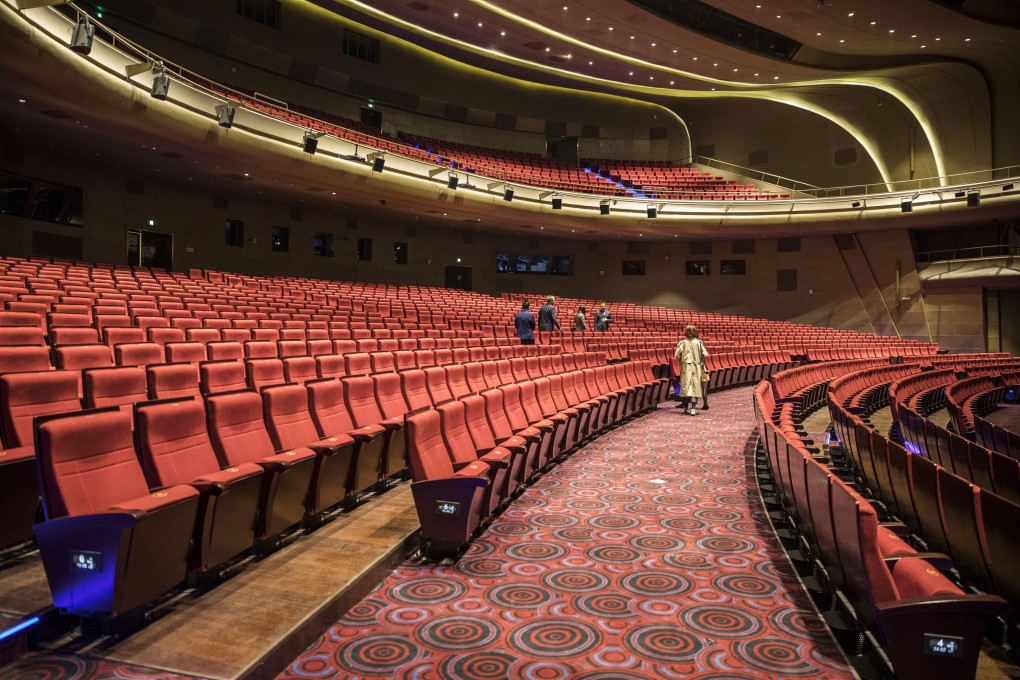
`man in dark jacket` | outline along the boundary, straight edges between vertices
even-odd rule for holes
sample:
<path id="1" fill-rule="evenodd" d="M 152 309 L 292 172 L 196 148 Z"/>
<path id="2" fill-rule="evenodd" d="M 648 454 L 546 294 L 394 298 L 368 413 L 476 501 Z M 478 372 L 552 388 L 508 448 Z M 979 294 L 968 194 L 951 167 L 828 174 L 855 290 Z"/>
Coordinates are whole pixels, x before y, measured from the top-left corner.
<path id="1" fill-rule="evenodd" d="M 548 296 L 546 300 L 546 304 L 540 308 L 538 319 L 538 331 L 551 331 L 554 329 L 562 331 L 561 325 L 557 318 L 554 306 L 555 296 Z"/>
<path id="2" fill-rule="evenodd" d="M 527 300 L 523 300 L 521 310 L 514 316 L 515 334 L 520 340 L 522 345 L 531 345 L 535 344 L 534 332 L 536 324 L 534 315 L 530 310 L 530 302 Z"/>

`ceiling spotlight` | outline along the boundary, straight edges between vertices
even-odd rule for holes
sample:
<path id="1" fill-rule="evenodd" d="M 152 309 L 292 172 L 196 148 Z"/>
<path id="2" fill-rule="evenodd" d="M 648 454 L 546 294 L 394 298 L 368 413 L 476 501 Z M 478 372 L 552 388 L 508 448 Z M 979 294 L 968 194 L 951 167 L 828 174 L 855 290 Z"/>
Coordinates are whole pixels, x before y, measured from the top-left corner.
<path id="1" fill-rule="evenodd" d="M 504 188 L 503 200 L 508 202 L 512 201 L 514 196 L 514 192 L 513 188 L 508 185 L 507 184 Z"/>
<path id="2" fill-rule="evenodd" d="M 459 180 L 458 176 L 454 173 L 450 173 L 448 177 L 448 185 L 447 183 L 448 188 L 454 190 L 457 188 Z"/>
<path id="3" fill-rule="evenodd" d="M 599 207 L 600 215 L 610 215 L 610 200 L 602 200 Z"/>
<path id="4" fill-rule="evenodd" d="M 553 210 L 558 210 L 562 209 L 563 201 L 562 197 L 558 196 L 554 196 L 551 201 Z"/>
<path id="5" fill-rule="evenodd" d="M 236 112 L 236 107 L 229 104 L 223 104 L 216 107 L 216 113 L 219 125 L 224 128 L 230 128 Z"/>
<path id="6" fill-rule="evenodd" d="M 162 63 L 157 63 L 152 65 L 152 72 L 154 76 L 151 88 L 151 97 L 162 101 L 166 100 L 170 84 L 170 80 L 166 73 L 166 69 Z"/>
<path id="7" fill-rule="evenodd" d="M 378 153 L 373 160 L 372 171 L 382 173 L 385 165 L 385 158 L 383 153 Z"/>
<path id="8" fill-rule="evenodd" d="M 318 139 L 322 133 L 316 133 L 310 130 L 304 133 L 303 140 L 303 152 L 310 154 L 314 154 L 317 149 Z"/>
<path id="9" fill-rule="evenodd" d="M 95 27 L 90 21 L 87 15 L 82 15 L 79 21 L 72 30 L 70 44 L 70 48 L 74 51 L 87 56 L 91 51 L 95 31 Z"/>

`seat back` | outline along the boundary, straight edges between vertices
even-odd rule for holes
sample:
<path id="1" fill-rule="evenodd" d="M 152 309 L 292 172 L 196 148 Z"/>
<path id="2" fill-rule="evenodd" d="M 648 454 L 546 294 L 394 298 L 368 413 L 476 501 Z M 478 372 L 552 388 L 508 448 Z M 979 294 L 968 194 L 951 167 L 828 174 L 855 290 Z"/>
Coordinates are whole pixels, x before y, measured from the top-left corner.
<path id="1" fill-rule="evenodd" d="M 114 365 L 112 349 L 107 345 L 103 344 L 96 344 L 92 345 L 81 345 L 59 346 L 54 349 L 55 364 L 58 369 L 73 370 L 81 370 L 92 368 L 110 367 Z"/>
<path id="2" fill-rule="evenodd" d="M 465 366 L 460 364 L 449 364 L 444 367 L 446 374 L 446 384 L 453 399 L 457 399 L 468 394 L 472 391 L 469 387 L 467 382 Z"/>
<path id="3" fill-rule="evenodd" d="M 137 404 L 134 411 L 136 440 L 142 468 L 149 486 L 155 488 L 189 483 L 202 476 L 219 470 L 220 466 L 207 431 L 205 405 L 200 399 L 187 398 L 183 399 Z M 194 369 L 190 364 L 184 366 Z"/>
<path id="4" fill-rule="evenodd" d="M 454 398 L 448 384 L 445 367 L 438 366 L 434 366 L 424 369 L 427 389 L 431 400 L 433 404 L 437 405 Z"/>
<path id="5" fill-rule="evenodd" d="M 366 376 L 372 372 L 371 365 L 371 358 L 367 352 L 355 352 L 344 355 L 345 371 L 346 375 L 351 376 Z"/>
<path id="6" fill-rule="evenodd" d="M 435 407 L 441 418 L 441 426 L 443 439 L 446 443 L 447 452 L 455 467 L 473 462 L 478 459 L 474 444 L 468 431 L 464 403 L 459 400 L 453 400 Z"/>
<path id="7" fill-rule="evenodd" d="M 327 437 L 350 433 L 357 428 L 352 418 L 343 396 L 343 387 L 339 380 L 331 379 L 321 379 L 306 384 L 309 397 L 309 402 L 312 418 L 321 437 Z"/>
<path id="8" fill-rule="evenodd" d="M 89 409 L 104 408 L 116 406 L 124 406 L 144 401 L 148 398 L 145 369 L 137 366 L 91 369 L 83 371 L 84 406 Z"/>
<path id="9" fill-rule="evenodd" d="M 116 344 L 114 349 L 117 366 L 145 366 L 149 364 L 157 364 L 164 363 L 164 356 L 163 347 L 155 343 L 141 342 Z"/>
<path id="10" fill-rule="evenodd" d="M 321 439 L 309 410 L 309 393 L 304 385 L 281 385 L 266 388 L 262 393 L 264 418 L 269 435 L 274 447 L 278 450 L 292 449 L 307 445 Z"/>
<path id="11" fill-rule="evenodd" d="M 197 364 L 189 362 L 171 363 L 149 366 L 146 371 L 148 394 L 151 399 L 173 399 L 189 397 L 199 397 L 201 393 L 199 386 L 199 369 Z"/>
<path id="12" fill-rule="evenodd" d="M 258 391 L 265 387 L 285 383 L 283 360 L 276 358 L 261 358 L 259 359 L 249 359 L 245 361 L 245 370 L 249 389 Z"/>
<path id="13" fill-rule="evenodd" d="M 51 371 L 0 374 L 0 440 L 6 449 L 33 445 L 33 421 L 34 417 L 77 411 L 81 410 L 81 374 L 76 371 Z"/>
<path id="14" fill-rule="evenodd" d="M 263 419 L 262 395 L 252 391 L 240 391 L 208 396 L 206 400 L 207 421 L 209 434 L 221 466 L 229 466 L 244 463 L 254 463 L 261 459 L 275 454 L 275 448 L 271 440 Z"/>
<path id="15" fill-rule="evenodd" d="M 409 417 L 407 423 L 408 455 L 413 481 L 417 482 L 438 479 L 444 479 L 452 477 L 454 473 L 453 466 L 446 451 L 446 444 L 443 439 L 439 412 L 435 410 L 426 410 Z"/>
<path id="16" fill-rule="evenodd" d="M 48 519 L 104 512 L 122 502 L 148 495 L 149 489 L 137 459 L 133 443 L 131 415 L 118 409 L 110 409 L 63 416 L 38 422 L 36 434 L 37 463 L 40 474 L 44 509 Z"/>
<path id="17" fill-rule="evenodd" d="M 51 368 L 49 351 L 46 347 L 26 345 L 24 346 L 0 346 L 0 374 L 14 372 L 46 371 Z"/>
<path id="18" fill-rule="evenodd" d="M 433 403 L 427 389 L 425 370 L 419 369 L 412 369 L 399 373 L 401 381 L 402 390 L 407 406 L 408 412 L 416 411 L 424 408 L 431 408 Z"/>
<path id="19" fill-rule="evenodd" d="M 343 399 L 356 426 L 361 427 L 378 423 L 384 419 L 375 395 L 375 383 L 371 376 L 347 376 L 340 381 L 343 389 Z"/>
<path id="20" fill-rule="evenodd" d="M 465 422 L 474 447 L 476 451 L 488 451 L 495 447 L 496 443 L 488 417 L 486 399 L 479 394 L 474 394 L 463 398 Z"/>
<path id="21" fill-rule="evenodd" d="M 371 376 L 375 386 L 375 394 L 382 416 L 387 419 L 399 417 L 403 417 L 409 411 L 402 389 L 401 376 L 394 372 L 377 374 Z"/>
<path id="22" fill-rule="evenodd" d="M 239 361 L 226 360 L 228 361 L 213 361 L 205 362 L 199 365 L 200 377 L 200 388 L 203 395 L 216 394 L 248 389 L 244 364 Z"/>
<path id="23" fill-rule="evenodd" d="M 377 351 L 369 353 L 371 370 L 373 373 L 392 372 L 396 370 L 394 360 L 394 353 L 391 351 Z"/>
<path id="24" fill-rule="evenodd" d="M 66 327 L 56 327 L 50 328 L 50 334 L 49 338 L 51 346 L 72 345 L 82 345 L 99 344 L 99 335 L 97 330 L 92 327 L 64 326 Z"/>

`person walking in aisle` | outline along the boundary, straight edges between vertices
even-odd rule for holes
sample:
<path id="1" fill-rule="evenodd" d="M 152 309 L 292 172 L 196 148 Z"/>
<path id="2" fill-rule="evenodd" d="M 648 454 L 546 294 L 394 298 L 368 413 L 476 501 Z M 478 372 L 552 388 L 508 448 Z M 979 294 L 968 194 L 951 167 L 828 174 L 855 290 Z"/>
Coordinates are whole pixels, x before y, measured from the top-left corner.
<path id="1" fill-rule="evenodd" d="M 554 305 L 555 297 L 550 295 L 546 299 L 546 304 L 541 307 L 538 316 L 538 331 L 551 331 L 554 329 L 562 331 L 561 325 L 557 318 Z"/>
<path id="2" fill-rule="evenodd" d="M 534 331 L 536 326 L 534 314 L 530 310 L 530 301 L 526 299 L 522 301 L 521 310 L 514 315 L 515 335 L 520 339 L 521 345 L 535 345 Z"/>
<path id="3" fill-rule="evenodd" d="M 704 345 L 698 337 L 697 328 L 693 325 L 687 325 L 684 329 L 684 337 L 678 342 L 674 355 L 679 360 L 680 366 L 681 402 L 677 405 L 683 407 L 688 415 L 696 415 L 696 407 L 697 399 L 703 397 L 702 375 L 708 376 L 705 366 L 705 359 L 708 353 Z"/>

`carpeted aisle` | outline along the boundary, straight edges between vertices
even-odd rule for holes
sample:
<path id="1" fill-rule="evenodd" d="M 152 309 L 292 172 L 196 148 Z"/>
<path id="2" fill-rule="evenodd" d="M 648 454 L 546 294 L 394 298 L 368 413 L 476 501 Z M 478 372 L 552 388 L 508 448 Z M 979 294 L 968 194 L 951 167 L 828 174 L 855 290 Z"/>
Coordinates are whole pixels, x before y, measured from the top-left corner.
<path id="1" fill-rule="evenodd" d="M 750 387 L 711 395 L 712 410 L 690 417 L 669 405 L 600 438 L 543 477 L 488 529 L 455 566 L 404 564 L 287 668 L 280 678 L 554 679 L 701 678 L 853 678 L 804 596 L 765 521 L 753 482 L 753 459 L 747 443 L 753 424 Z"/>

